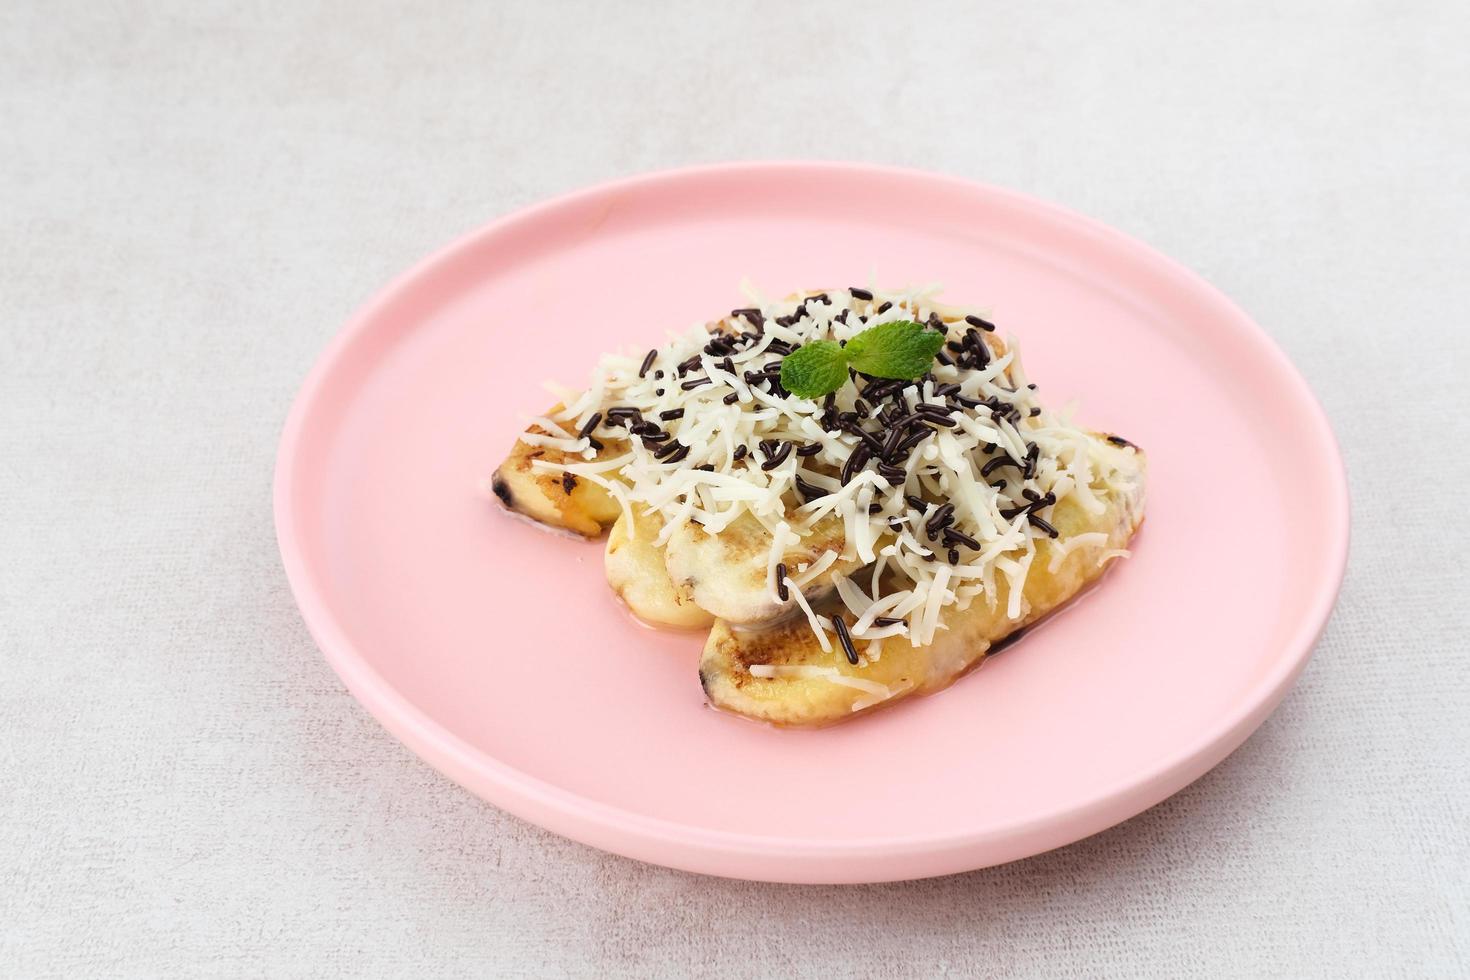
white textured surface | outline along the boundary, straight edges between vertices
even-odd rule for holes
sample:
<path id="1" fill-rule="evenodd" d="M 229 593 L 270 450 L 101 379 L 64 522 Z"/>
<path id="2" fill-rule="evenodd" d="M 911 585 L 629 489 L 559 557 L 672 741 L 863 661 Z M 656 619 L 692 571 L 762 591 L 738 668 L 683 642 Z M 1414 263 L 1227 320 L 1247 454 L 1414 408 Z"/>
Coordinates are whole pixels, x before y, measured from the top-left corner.
<path id="1" fill-rule="evenodd" d="M 825 3 L 784 15 L 779 4 L 586 5 L 138 4 L 9 0 L 0 11 L 0 972 L 14 975 L 647 975 L 1444 976 L 1470 973 L 1470 686 L 1466 503 L 1470 349 L 1470 8 L 1463 3 L 1033 4 Z M 967 175 L 1056 199 L 1148 240 L 1211 278 L 1277 337 L 1320 394 L 1343 442 L 1356 501 L 1352 563 L 1338 611 L 1301 683 L 1259 733 L 1215 772 L 1153 811 L 1084 843 L 1012 866 L 940 880 L 850 889 L 777 887 L 692 877 L 597 853 L 506 817 L 437 776 L 384 733 L 344 691 L 302 628 L 277 562 L 268 503 L 274 442 L 293 391 L 319 349 L 354 306 L 409 262 L 472 226 L 546 195 L 638 170 L 720 159 L 810 156 L 893 162 Z"/>

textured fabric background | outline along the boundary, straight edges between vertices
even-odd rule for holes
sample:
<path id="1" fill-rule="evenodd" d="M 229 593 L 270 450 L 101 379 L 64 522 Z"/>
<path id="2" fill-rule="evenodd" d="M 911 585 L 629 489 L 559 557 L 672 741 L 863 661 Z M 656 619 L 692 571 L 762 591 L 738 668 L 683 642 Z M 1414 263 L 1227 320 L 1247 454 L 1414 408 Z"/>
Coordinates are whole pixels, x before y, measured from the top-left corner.
<path id="1" fill-rule="evenodd" d="M 1470 684 L 1466 681 L 1470 312 L 1470 11 L 1464 2 L 999 4 L 906 2 L 643 4 L 114 3 L 10 0 L 0 8 L 0 973 L 17 976 L 779 976 L 1463 976 L 1470 972 Z M 397 744 L 346 694 L 304 631 L 278 564 L 268 498 L 275 444 L 290 398 L 315 356 L 351 310 L 406 264 L 473 226 L 550 194 L 647 168 L 749 157 L 871 159 L 971 176 L 1055 199 L 1143 238 L 1203 273 L 1257 317 L 1301 367 L 1333 418 L 1350 468 L 1356 518 L 1351 566 L 1338 610 L 1305 676 L 1274 717 L 1229 761 L 1177 797 L 1108 833 L 1028 862 L 940 880 L 859 888 L 778 887 L 694 877 L 601 854 L 509 818 L 439 777 Z"/>

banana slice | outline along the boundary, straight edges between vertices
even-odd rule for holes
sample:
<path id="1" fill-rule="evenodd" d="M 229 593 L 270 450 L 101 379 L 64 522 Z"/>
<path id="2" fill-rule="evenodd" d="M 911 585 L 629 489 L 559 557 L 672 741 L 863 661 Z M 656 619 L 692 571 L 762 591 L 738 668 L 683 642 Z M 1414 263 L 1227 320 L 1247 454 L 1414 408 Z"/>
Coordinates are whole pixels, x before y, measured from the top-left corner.
<path id="1" fill-rule="evenodd" d="M 717 534 L 710 534 L 697 524 L 689 523 L 676 530 L 668 542 L 665 557 L 668 577 L 699 605 L 718 618 L 744 625 L 759 625 L 790 617 L 795 610 L 774 596 L 768 578 L 773 537 L 765 527 L 747 513 Z M 834 517 L 820 521 L 784 552 L 784 561 L 792 578 L 799 577 L 798 568 L 817 562 L 829 551 L 841 554 L 846 540 L 842 521 Z M 831 590 L 833 575 L 854 571 L 860 564 L 856 558 L 839 559 L 802 586 L 807 595 L 823 595 Z"/>
<path id="2" fill-rule="evenodd" d="M 677 588 L 666 567 L 664 550 L 655 542 L 664 524 L 656 515 L 640 515 L 635 508 L 631 524 L 626 516 L 619 516 L 610 531 L 605 554 L 605 571 L 609 585 L 635 616 L 651 625 L 687 629 L 708 628 L 715 621 L 715 616 L 696 602 L 691 589 Z"/>
<path id="3" fill-rule="evenodd" d="M 529 427 L 493 476 L 491 487 L 506 509 L 547 526 L 594 538 L 611 528 L 605 552 L 606 581 L 634 615 L 653 626 L 710 630 L 698 675 L 712 705 L 781 726 L 821 726 L 944 687 L 989 657 L 1003 641 L 1072 600 L 1126 547 L 1142 521 L 1146 459 L 1124 439 L 1091 433 L 1048 411 L 1019 365 L 1019 352 L 981 314 L 935 303 L 929 290 L 889 293 L 853 288 L 799 294 L 705 324 L 638 359 L 612 354 L 601 361 L 588 388 Z M 797 398 L 780 383 L 785 358 L 802 346 L 853 342 L 848 381 L 822 398 Z M 928 369 L 900 367 L 905 344 L 932 352 L 930 329 L 945 336 Z M 861 346 L 855 339 L 878 326 L 882 332 Z M 884 343 L 891 361 L 872 360 Z M 773 589 L 772 570 L 786 575 Z"/>
<path id="4" fill-rule="evenodd" d="M 510 454 L 492 476 L 491 489 L 505 508 L 543 525 L 569 531 L 590 538 L 596 538 L 619 517 L 620 508 L 609 492 L 592 481 L 564 473 L 539 469 L 532 465 L 536 460 L 557 464 L 587 462 L 581 456 L 548 446 L 538 446 L 519 440 L 513 446 Z M 533 426 L 527 432 L 544 436 L 545 429 Z M 618 451 L 616 446 L 603 451 Z"/>
<path id="5" fill-rule="evenodd" d="M 782 726 L 814 727 L 835 723 L 905 698 L 942 689 L 982 662 L 1001 641 L 1059 609 L 1104 573 L 1109 553 L 1124 548 L 1142 523 L 1146 461 L 1142 453 L 1122 449 L 1135 463 L 1108 487 L 1094 488 L 1107 496 L 1104 513 L 1091 515 L 1072 497 L 1053 508 L 1052 522 L 1061 534 L 1057 541 L 1042 540 L 1022 592 L 1020 617 L 1007 617 L 1009 595 L 1004 578 L 998 578 L 995 604 L 977 597 L 966 610 L 950 609 L 930 645 L 915 647 L 903 636 L 884 641 L 877 659 L 851 666 L 835 636 L 830 639 L 831 649 L 824 651 L 804 618 L 763 630 L 743 630 L 723 620 L 716 622 L 700 660 L 699 678 L 710 702 L 723 710 Z M 1105 541 L 1089 537 L 1073 548 L 1059 543 L 1093 531 L 1105 534 Z M 856 643 L 859 655 L 866 654 L 867 643 Z"/>

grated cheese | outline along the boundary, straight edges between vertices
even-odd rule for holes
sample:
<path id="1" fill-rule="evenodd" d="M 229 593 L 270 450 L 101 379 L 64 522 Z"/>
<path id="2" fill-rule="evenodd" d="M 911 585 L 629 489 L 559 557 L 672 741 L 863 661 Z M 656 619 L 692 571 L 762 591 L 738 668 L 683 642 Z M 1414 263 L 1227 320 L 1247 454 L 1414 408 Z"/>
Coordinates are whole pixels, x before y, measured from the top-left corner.
<path id="1" fill-rule="evenodd" d="M 818 679 L 858 690 L 870 696 L 855 700 L 851 710 L 857 711 L 892 698 L 894 693 L 889 687 L 878 682 L 843 674 L 838 668 L 815 665 L 787 665 L 757 664 L 749 666 L 748 671 L 753 676 L 765 679 L 785 678 Z"/>
<path id="2" fill-rule="evenodd" d="M 705 350 L 715 333 L 735 336 L 753 329 L 743 317 L 694 326 L 659 348 L 651 368 L 640 378 L 643 358 L 617 354 L 602 357 L 587 388 L 576 391 L 549 385 L 565 407 L 528 420 L 543 431 L 522 436 L 527 443 L 555 448 L 583 460 L 558 463 L 536 460 L 537 470 L 570 472 L 609 489 L 629 520 L 634 510 L 660 520 L 659 544 L 692 520 L 714 535 L 747 515 L 771 533 L 765 583 L 775 599 L 777 567 L 823 519 L 842 521 L 844 545 L 787 574 L 790 601 L 803 613 L 825 652 L 832 621 L 816 614 L 803 590 L 840 561 L 878 570 L 855 583 L 845 574 L 833 578 L 840 602 L 852 619 L 851 636 L 867 641 L 874 661 L 882 638 L 905 636 L 915 647 L 932 642 L 949 607 L 963 608 L 980 596 L 994 609 L 1001 579 L 1007 590 L 1006 615 L 1020 618 L 1023 589 L 1045 531 L 1032 524 L 1025 507 L 1044 520 L 1053 505 L 1033 506 L 1036 498 L 1073 499 L 1092 514 L 1102 512 L 1116 467 L 1097 439 L 1070 424 L 1070 414 L 1049 412 L 1028 386 L 1015 341 L 979 333 L 989 352 L 988 364 L 967 368 L 935 362 L 929 378 L 903 385 L 895 405 L 952 408 L 935 387 L 958 384 L 960 397 L 1003 406 L 953 410 L 953 427 L 938 426 L 902 460 L 902 478 L 884 476 L 870 460 L 844 485 L 838 476 L 861 438 L 823 424 L 824 402 L 775 393 L 744 375 L 780 363 L 772 343 L 801 344 L 816 339 L 846 340 L 880 323 L 941 316 L 951 342 L 965 342 L 964 312 L 935 304 L 936 285 L 875 293 L 872 301 L 855 299 L 845 290 L 828 291 L 828 300 L 767 301 L 751 293 L 765 321 L 757 339 L 725 356 Z M 609 408 L 635 409 L 682 447 L 673 463 L 656 455 L 669 441 L 645 442 L 608 421 Z M 881 443 L 889 432 L 874 398 L 860 406 L 862 383 L 844 385 L 831 400 L 835 413 L 852 412 Z M 953 506 L 952 528 L 979 543 L 978 551 L 949 543 L 926 534 L 926 524 L 945 502 Z M 1108 535 L 1092 532 L 1054 541 L 1048 567 L 1054 572 L 1073 548 L 1106 546 Z M 766 470 L 765 440 L 794 444 L 783 460 Z M 592 435 L 606 447 L 602 459 L 581 431 L 597 411 L 604 416 Z M 797 477 L 823 493 L 809 501 L 797 492 Z M 792 324 L 777 324 L 804 303 L 806 315 Z M 902 618 L 902 625 L 876 627 L 877 617 Z M 1098 563 L 1129 554 L 1117 549 L 1103 552 Z M 811 456 L 797 456 L 795 447 L 819 446 Z M 907 497 L 921 497 L 927 506 L 916 512 Z M 686 390 L 682 382 L 702 378 L 711 381 Z M 683 416 L 664 421 L 659 414 L 678 409 Z"/>

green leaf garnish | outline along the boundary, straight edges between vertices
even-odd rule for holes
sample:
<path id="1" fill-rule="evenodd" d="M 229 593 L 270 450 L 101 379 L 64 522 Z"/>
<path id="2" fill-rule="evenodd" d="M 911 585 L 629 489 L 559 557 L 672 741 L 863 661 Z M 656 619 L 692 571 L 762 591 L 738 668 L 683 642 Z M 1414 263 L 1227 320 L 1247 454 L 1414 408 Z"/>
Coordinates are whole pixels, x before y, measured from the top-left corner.
<path id="1" fill-rule="evenodd" d="M 781 385 L 794 394 L 806 398 L 818 398 L 837 390 L 848 380 L 846 352 L 838 343 L 830 340 L 819 340 L 804 345 L 784 358 L 781 365 L 780 377 Z"/>
<path id="2" fill-rule="evenodd" d="M 888 379 L 911 380 L 923 376 L 946 339 L 944 334 L 930 330 L 915 322 L 903 320 L 877 325 L 851 338 L 844 347 L 830 340 L 819 340 L 804 345 L 783 359 L 780 377 L 781 385 L 793 394 L 805 398 L 819 398 L 837 390 L 847 381 L 849 367 L 867 375 Z"/>
<path id="3" fill-rule="evenodd" d="M 910 380 L 923 376 L 946 339 L 944 334 L 928 329 L 913 321 L 895 321 L 873 327 L 853 337 L 845 348 L 849 364 L 859 372 L 881 378 Z"/>

